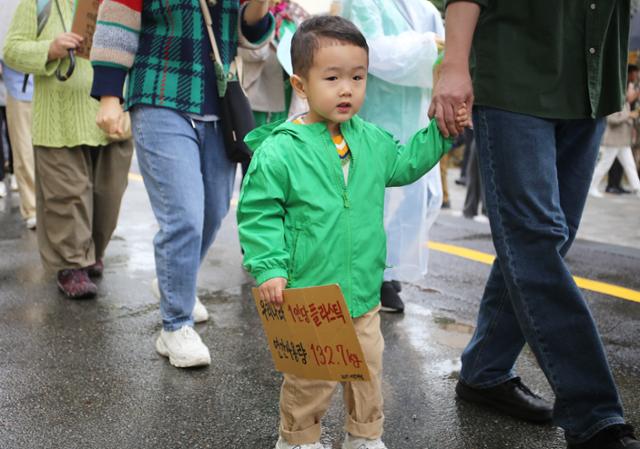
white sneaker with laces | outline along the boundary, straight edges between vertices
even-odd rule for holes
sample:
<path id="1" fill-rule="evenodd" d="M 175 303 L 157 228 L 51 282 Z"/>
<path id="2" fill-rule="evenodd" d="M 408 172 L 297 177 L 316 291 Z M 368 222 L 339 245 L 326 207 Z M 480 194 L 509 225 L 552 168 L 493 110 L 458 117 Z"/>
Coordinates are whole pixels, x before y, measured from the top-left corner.
<path id="1" fill-rule="evenodd" d="M 4 181 L 0 181 L 0 198 L 2 198 L 6 196 L 7 194 L 7 189 L 5 184 Z"/>
<path id="2" fill-rule="evenodd" d="M 16 192 L 18 191 L 18 188 L 17 179 L 15 175 L 10 175 L 10 187 L 11 191 Z"/>
<path id="3" fill-rule="evenodd" d="M 318 442 L 310 444 L 294 445 L 288 444 L 281 436 L 276 443 L 275 449 L 326 449 L 325 446 Z"/>
<path id="4" fill-rule="evenodd" d="M 342 449 L 387 449 L 387 446 L 379 439 L 372 440 L 368 439 L 354 437 L 347 433 L 345 437 L 345 441 L 343 442 Z"/>
<path id="5" fill-rule="evenodd" d="M 171 365 L 181 368 L 211 365 L 211 360 L 209 350 L 203 343 L 200 337 L 192 327 L 186 325 L 175 331 L 170 331 L 162 330 L 156 342 L 156 349 L 159 354 L 169 358 Z"/>
<path id="6" fill-rule="evenodd" d="M 26 220 L 26 227 L 31 230 L 35 229 L 37 225 L 37 221 L 35 216 L 33 217 L 31 217 Z"/>
<path id="7" fill-rule="evenodd" d="M 205 306 L 204 306 L 196 295 L 194 307 L 192 312 L 194 321 L 196 323 L 200 323 L 205 322 L 209 319 L 209 315 L 207 310 Z M 151 286 L 154 296 L 160 301 L 160 296 L 161 298 L 157 277 L 152 282 Z"/>

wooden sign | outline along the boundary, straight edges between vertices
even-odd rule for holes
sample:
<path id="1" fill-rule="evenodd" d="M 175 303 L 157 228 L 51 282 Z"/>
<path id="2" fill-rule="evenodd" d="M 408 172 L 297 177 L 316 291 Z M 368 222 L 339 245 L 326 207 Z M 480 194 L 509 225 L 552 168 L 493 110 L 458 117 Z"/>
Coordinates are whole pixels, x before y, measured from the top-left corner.
<path id="1" fill-rule="evenodd" d="M 77 56 L 89 59 L 92 45 L 93 36 L 95 31 L 100 1 L 98 0 L 76 0 L 75 11 L 74 18 L 71 31 L 83 37 L 84 39 L 80 47 L 76 49 L 75 53 Z"/>
<path id="2" fill-rule="evenodd" d="M 342 293 L 338 284 L 317 287 L 284 290 L 284 303 L 280 306 L 260 299 L 258 288 L 253 288 L 253 295 L 264 327 L 275 364 L 276 370 L 305 378 L 338 381 L 369 381 L 370 377 L 367 365 Z"/>

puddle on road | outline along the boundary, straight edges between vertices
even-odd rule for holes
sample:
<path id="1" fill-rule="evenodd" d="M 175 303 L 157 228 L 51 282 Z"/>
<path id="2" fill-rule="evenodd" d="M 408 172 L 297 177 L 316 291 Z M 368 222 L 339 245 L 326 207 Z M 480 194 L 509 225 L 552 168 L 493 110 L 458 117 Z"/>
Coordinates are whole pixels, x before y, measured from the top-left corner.
<path id="1" fill-rule="evenodd" d="M 424 306 L 414 303 L 409 305 L 405 313 L 405 318 L 402 322 L 401 326 L 405 331 L 409 341 L 416 351 L 424 357 L 424 370 L 431 375 L 444 376 L 451 376 L 459 372 L 460 368 L 459 356 L 468 343 L 474 330 L 474 326 L 459 322 L 451 317 L 439 314 Z"/>

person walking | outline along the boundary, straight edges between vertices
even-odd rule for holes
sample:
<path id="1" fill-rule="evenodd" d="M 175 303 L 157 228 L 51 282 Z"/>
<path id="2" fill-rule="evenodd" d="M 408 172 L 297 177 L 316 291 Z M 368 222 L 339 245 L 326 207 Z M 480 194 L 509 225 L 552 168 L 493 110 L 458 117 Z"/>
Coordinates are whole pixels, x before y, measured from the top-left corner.
<path id="1" fill-rule="evenodd" d="M 5 178 L 7 174 L 11 177 L 11 152 L 10 141 L 7 130 L 6 117 L 6 89 L 1 68 L 2 68 L 2 64 L 0 62 L 0 198 L 4 198 L 8 192 L 5 181 Z"/>
<path id="2" fill-rule="evenodd" d="M 195 298 L 198 270 L 229 208 L 237 164 L 227 157 L 220 122 L 220 96 L 224 94 L 231 64 L 237 54 L 238 44 L 254 49 L 267 44 L 271 38 L 275 24 L 267 0 L 250 0 L 240 9 L 238 0 L 220 0 L 204 3 L 212 18 L 212 27 L 224 67 L 219 67 L 210 56 L 213 52 L 200 2 L 196 0 L 168 0 L 162 3 L 139 0 L 126 1 L 106 0 L 101 4 L 91 55 L 95 73 L 92 95 L 100 100 L 100 110 L 95 117 L 100 127 L 108 132 L 117 132 L 121 127 L 123 112 L 121 104 L 124 81 L 128 75 L 128 86 L 125 105 L 130 111 L 137 158 L 154 214 L 160 228 L 154 239 L 156 270 L 163 327 L 156 341 L 156 351 L 176 367 L 207 366 L 211 361 L 210 353 L 193 327 L 194 320 L 203 321 L 208 318 L 207 309 Z"/>
<path id="3" fill-rule="evenodd" d="M 370 47 L 369 80 L 367 87 L 367 101 L 360 112 L 362 118 L 387 129 L 403 143 L 414 133 L 428 123 L 427 111 L 430 103 L 431 89 L 433 85 L 432 70 L 438 56 L 438 46 L 444 36 L 444 29 L 440 13 L 431 2 L 423 0 L 343 0 L 341 15 L 354 23 L 366 37 Z M 400 313 L 404 311 L 404 302 L 400 296 L 401 282 L 416 282 L 427 274 L 428 250 L 424 244 L 428 239 L 428 231 L 438 214 L 442 200 L 442 189 L 439 170 L 437 167 L 411 185 L 387 189 L 385 203 L 385 227 L 387 234 L 387 265 L 381 290 L 381 311 Z M 446 155 L 441 164 L 448 159 Z"/>
<path id="4" fill-rule="evenodd" d="M 13 159 L 13 170 L 20 198 L 20 212 L 27 228 L 32 230 L 36 228 L 35 182 L 34 153 L 31 131 L 32 117 L 33 76 L 28 77 L 26 87 L 23 89 L 25 75 L 21 72 L 16 71 L 0 61 L 7 89 L 6 110 L 6 121 Z"/>
<path id="5" fill-rule="evenodd" d="M 274 34 L 269 43 L 256 49 L 244 48 L 239 48 L 238 53 L 243 61 L 243 75 L 242 79 L 243 87 L 249 100 L 257 127 L 285 119 L 290 116 L 306 111 L 308 107 L 305 102 L 295 95 L 290 84 L 288 75 L 278 60 L 277 49 L 281 39 L 289 33 L 293 35 L 298 25 L 310 15 L 298 4 L 288 0 L 269 0 L 270 11 L 275 20 L 276 25 Z M 249 161 L 241 163 L 243 177 L 248 167 Z M 251 0 L 242 0 L 241 4 L 245 3 Z"/>
<path id="6" fill-rule="evenodd" d="M 67 69 L 68 51 L 77 48 L 83 39 L 78 35 L 64 30 L 70 28 L 74 4 L 65 0 L 53 0 L 50 16 L 40 34 L 38 30 L 37 2 L 30 0 L 20 0 L 5 41 L 4 56 L 7 65 L 25 73 L 35 74 L 35 85 L 33 103 L 33 141 L 35 156 L 36 215 L 40 224 L 37 228 L 38 245 L 43 264 L 48 270 L 57 272 L 57 286 L 66 296 L 73 299 L 92 298 L 97 295 L 97 286 L 90 278 L 102 275 L 104 253 L 116 225 L 122 196 L 125 190 L 132 151 L 131 141 L 112 142 L 104 132 L 98 128 L 92 118 L 97 112 L 99 104 L 89 96 L 93 73 L 89 60 L 77 58 L 74 74 L 66 81 L 58 80 Z"/>
<path id="7" fill-rule="evenodd" d="M 19 0 L 7 0 L 3 5 L 3 13 L 0 19 L 0 70 L 4 79 L 7 91 L 6 102 L 6 122 L 12 154 L 13 163 L 12 190 L 18 190 L 20 198 L 20 213 L 28 229 L 35 229 L 36 222 L 34 163 L 34 153 L 31 134 L 33 83 L 33 77 L 28 77 L 26 85 L 24 83 L 25 74 L 14 70 L 3 61 L 3 53 L 2 49 L 7 32 Z"/>
<path id="8" fill-rule="evenodd" d="M 575 238 L 591 180 L 606 116 L 620 110 L 626 89 L 626 65 L 630 11 L 630 1 L 516 0 L 449 0 L 446 7 L 447 48 L 430 110 L 445 136 L 462 131 L 455 123 L 454 109 L 461 104 L 473 105 L 473 121 L 493 240 L 497 255 L 481 301 L 476 331 L 462 355 L 462 366 L 456 390 L 459 397 L 533 422 L 551 420 L 564 429 L 568 449 L 639 449 L 640 444 L 624 419 L 619 395 L 592 315 L 564 260 Z M 514 371 L 514 363 L 527 342 L 555 392 L 554 407 L 529 390 Z M 472 83 L 468 64 L 472 48 L 474 65 Z"/>
<path id="9" fill-rule="evenodd" d="M 591 196 L 600 198 L 604 195 L 599 191 L 598 187 L 616 159 L 620 161 L 631 187 L 631 191 L 640 197 L 640 180 L 631 149 L 632 135 L 634 123 L 638 118 L 640 110 L 631 111 L 629 102 L 625 102 L 623 110 L 607 117 L 607 126 L 601 144 L 601 158 L 596 166 L 589 192 Z"/>

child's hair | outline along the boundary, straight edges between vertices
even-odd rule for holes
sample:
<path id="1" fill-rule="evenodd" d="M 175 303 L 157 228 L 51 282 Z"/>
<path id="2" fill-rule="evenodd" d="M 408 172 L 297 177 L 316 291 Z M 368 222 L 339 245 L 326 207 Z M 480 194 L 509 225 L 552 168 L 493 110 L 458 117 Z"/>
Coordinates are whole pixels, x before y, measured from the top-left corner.
<path id="1" fill-rule="evenodd" d="M 312 17 L 304 21 L 298 28 L 293 37 L 291 47 L 291 55 L 293 70 L 296 75 L 306 76 L 313 63 L 314 53 L 320 48 L 320 39 L 327 39 L 354 45 L 362 48 L 366 51 L 368 56 L 369 48 L 365 38 L 355 25 L 348 20 L 338 16 L 321 15 Z"/>

